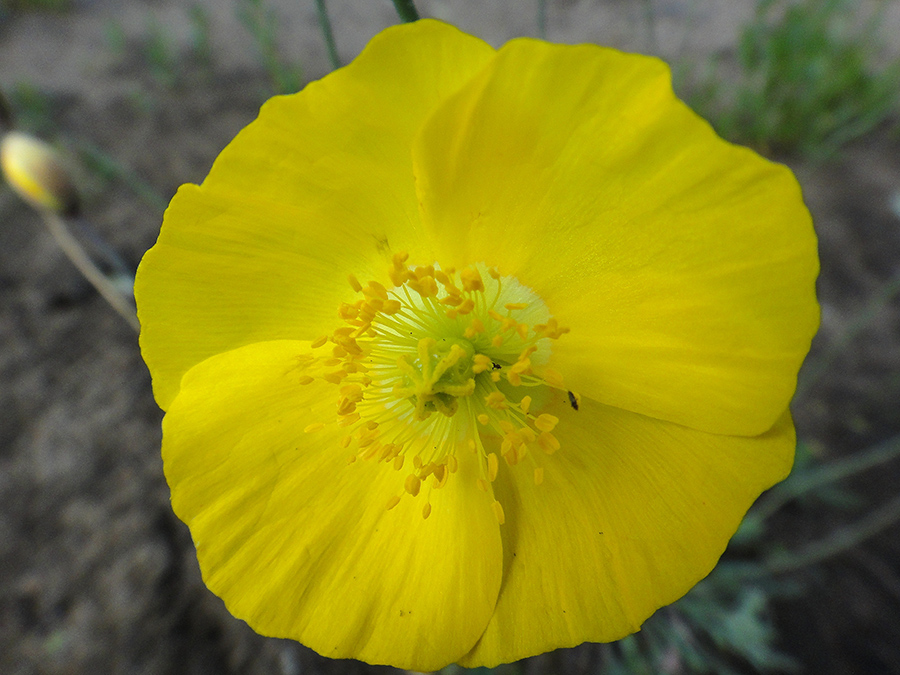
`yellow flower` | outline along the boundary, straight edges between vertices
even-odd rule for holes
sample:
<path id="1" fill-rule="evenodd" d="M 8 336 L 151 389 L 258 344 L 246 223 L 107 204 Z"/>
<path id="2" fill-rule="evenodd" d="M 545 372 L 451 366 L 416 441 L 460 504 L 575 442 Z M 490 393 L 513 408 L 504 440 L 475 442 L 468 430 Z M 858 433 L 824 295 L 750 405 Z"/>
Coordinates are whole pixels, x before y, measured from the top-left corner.
<path id="1" fill-rule="evenodd" d="M 219 156 L 203 185 L 184 185 L 170 204 L 158 243 L 146 255 L 136 280 L 142 347 L 163 410 L 163 457 L 175 512 L 190 526 L 206 583 L 234 613 L 262 634 L 296 639 L 324 655 L 429 671 L 453 662 L 488 666 L 587 641 L 611 641 L 635 631 L 654 610 L 678 598 L 711 570 L 752 501 L 791 469 L 795 435 L 787 406 L 817 321 L 815 238 L 795 180 L 787 169 L 723 141 L 673 95 L 664 63 L 591 45 L 559 46 L 530 39 L 516 39 L 498 50 L 443 23 L 420 21 L 381 32 L 354 62 L 293 95 L 274 98 Z"/>

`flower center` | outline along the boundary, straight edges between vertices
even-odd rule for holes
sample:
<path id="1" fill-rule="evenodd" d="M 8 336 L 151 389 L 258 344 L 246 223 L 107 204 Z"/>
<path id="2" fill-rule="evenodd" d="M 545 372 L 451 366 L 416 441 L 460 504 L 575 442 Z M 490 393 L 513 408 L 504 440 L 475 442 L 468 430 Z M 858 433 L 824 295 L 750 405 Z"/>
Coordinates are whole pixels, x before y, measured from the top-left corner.
<path id="1" fill-rule="evenodd" d="M 499 455 L 510 468 L 524 463 L 532 466 L 534 483 L 542 483 L 541 454 L 553 454 L 560 446 L 552 432 L 559 420 L 553 415 L 533 413 L 549 401 L 554 389 L 566 391 L 561 376 L 547 366 L 551 342 L 565 333 L 536 294 L 513 278 L 503 276 L 481 264 L 455 271 L 434 266 L 408 267 L 406 254 L 395 254 L 389 275 L 392 289 L 372 280 L 364 288 L 352 274 L 348 282 L 361 297 L 354 303 L 342 303 L 337 313 L 345 324 L 311 344 L 316 351 L 331 348 L 330 356 L 316 354 L 306 365 L 321 378 L 340 387 L 336 407 L 338 425 L 347 429 L 339 444 L 351 452 L 350 463 L 359 459 L 391 462 L 399 472 L 410 459 L 413 467 L 405 482 L 405 495 L 418 496 L 426 484 L 426 493 L 443 487 L 458 467 L 461 453 L 475 451 L 478 461 L 478 487 L 488 493 L 500 469 Z M 501 524 L 504 519 L 502 507 L 495 499 L 493 508 Z M 326 427 L 321 421 L 305 428 L 311 433 Z M 432 510 L 426 495 L 422 513 L 426 519 Z M 390 498 L 386 507 L 393 508 L 403 495 Z M 316 378 L 304 375 L 300 382 L 310 383 Z"/>

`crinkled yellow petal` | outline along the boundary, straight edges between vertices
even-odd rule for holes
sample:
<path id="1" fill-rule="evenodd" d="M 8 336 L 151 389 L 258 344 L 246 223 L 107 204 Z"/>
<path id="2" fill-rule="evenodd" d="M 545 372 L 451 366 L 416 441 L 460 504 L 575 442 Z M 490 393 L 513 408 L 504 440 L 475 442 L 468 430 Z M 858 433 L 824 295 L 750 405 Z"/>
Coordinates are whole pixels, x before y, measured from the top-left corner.
<path id="1" fill-rule="evenodd" d="M 472 76 L 495 52 L 485 43 L 437 21 L 424 21 L 389 29 L 376 36 L 355 61 L 294 95 L 274 98 L 264 105 L 258 119 L 241 132 L 220 155 L 202 186 L 183 185 L 167 210 L 159 241 L 145 256 L 138 273 L 135 290 L 142 327 L 141 346 L 152 375 L 157 402 L 165 410 L 176 393 L 182 374 L 208 356 L 257 341 L 287 338 L 311 339 L 332 329 L 339 303 L 353 295 L 345 279 L 351 273 L 362 279 L 383 277 L 394 251 L 415 250 L 430 259 L 431 246 L 420 231 L 410 149 L 414 135 L 434 106 Z"/>
<path id="2" fill-rule="evenodd" d="M 785 408 L 795 388 L 795 377 L 819 320 L 813 285 L 818 270 L 815 235 L 791 171 L 723 140 L 672 94 L 668 68 L 659 60 L 590 45 L 559 46 L 521 38 L 505 45 L 490 64 L 437 110 L 421 131 L 414 152 L 423 220 L 446 265 L 484 261 L 532 288 L 571 332 L 554 345 L 556 364 L 571 388 L 598 401 L 711 432 L 756 436 L 771 427 Z"/>
<path id="3" fill-rule="evenodd" d="M 502 561 L 499 530 L 489 497 L 475 487 L 475 455 L 462 456 L 457 474 L 441 489 L 427 494 L 433 509 L 427 521 L 422 518 L 425 490 L 416 499 L 407 495 L 390 512 L 385 507 L 391 497 L 403 494 L 405 474 L 388 463 L 360 460 L 348 465 L 348 451 L 340 448 L 334 423 L 337 388 L 324 384 L 301 385 L 301 358 L 309 343 L 276 341 L 254 344 L 210 358 L 189 371 L 164 420 L 163 458 L 175 513 L 190 526 L 206 585 L 224 600 L 229 610 L 262 634 L 295 639 L 330 658 L 350 657 L 419 670 L 434 670 L 456 660 L 471 649 L 489 621 L 499 590 Z M 314 422 L 333 422 L 321 431 L 303 432 Z"/>
<path id="4" fill-rule="evenodd" d="M 530 472 L 519 466 L 501 472 L 493 487 L 506 512 L 506 524 L 501 528 L 504 550 L 504 579 L 496 610 L 479 644 L 460 663 L 469 667 L 496 664 L 588 641 L 612 641 L 635 631 L 658 608 L 679 598 L 712 569 L 748 508 L 760 492 L 786 476 L 792 464 L 795 436 L 789 413 L 784 413 L 771 431 L 754 438 L 712 435 L 582 399 L 580 411 L 553 410 L 562 419 L 554 431 L 562 446 L 553 456 L 537 458 L 544 471 L 542 485 L 535 486 Z"/>

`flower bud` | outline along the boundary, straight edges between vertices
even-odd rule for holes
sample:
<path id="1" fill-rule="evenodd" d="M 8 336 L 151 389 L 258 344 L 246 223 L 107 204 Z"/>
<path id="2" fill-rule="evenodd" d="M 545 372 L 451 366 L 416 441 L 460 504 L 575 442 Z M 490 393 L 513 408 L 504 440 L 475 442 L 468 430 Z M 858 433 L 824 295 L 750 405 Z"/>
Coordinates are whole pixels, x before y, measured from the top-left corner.
<path id="1" fill-rule="evenodd" d="M 64 215 L 75 215 L 78 210 L 78 196 L 74 185 L 57 152 L 47 144 L 25 133 L 13 131 L 4 135 L 0 141 L 0 167 L 7 182 L 17 194 L 30 204 L 41 210 L 48 210 Z"/>

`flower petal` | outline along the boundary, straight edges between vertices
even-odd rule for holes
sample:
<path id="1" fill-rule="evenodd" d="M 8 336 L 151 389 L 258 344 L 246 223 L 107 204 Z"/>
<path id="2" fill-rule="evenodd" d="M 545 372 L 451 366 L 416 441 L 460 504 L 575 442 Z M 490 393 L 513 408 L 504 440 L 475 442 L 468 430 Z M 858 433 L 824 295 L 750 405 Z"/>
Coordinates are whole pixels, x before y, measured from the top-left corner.
<path id="1" fill-rule="evenodd" d="M 712 435 L 584 400 L 578 413 L 561 406 L 553 412 L 562 419 L 554 431 L 563 447 L 551 457 L 536 458 L 544 470 L 543 484 L 536 486 L 520 465 L 500 474 L 493 488 L 507 515 L 502 531 L 505 564 L 504 579 L 494 616 L 477 647 L 460 662 L 468 667 L 506 662 L 560 647 L 574 646 L 585 641 L 613 641 L 635 631 L 656 609 L 679 598 L 712 569 L 749 506 L 760 492 L 786 476 L 792 463 L 795 435 L 788 412 L 767 434 L 754 438 Z"/>
<path id="2" fill-rule="evenodd" d="M 384 276 L 393 250 L 414 249 L 428 253 L 430 245 L 421 239 L 410 152 L 412 137 L 436 103 L 457 89 L 495 53 L 486 43 L 439 22 L 425 21 L 389 29 L 376 36 L 354 62 L 291 96 L 276 97 L 264 105 L 258 119 L 241 132 L 221 154 L 202 186 L 183 185 L 167 210 L 159 241 L 144 257 L 135 285 L 142 328 L 141 343 L 159 405 L 165 410 L 176 393 L 182 374 L 208 356 L 256 341 L 286 338 L 313 339 L 331 329 L 339 302 L 353 293 L 345 280 L 351 272 L 363 279 Z"/>
<path id="3" fill-rule="evenodd" d="M 254 344 L 210 358 L 189 371 L 164 421 L 163 457 L 175 512 L 191 528 L 206 585 L 224 600 L 229 610 L 262 634 L 295 639 L 330 658 L 350 657 L 420 670 L 434 670 L 456 660 L 472 648 L 490 618 L 499 589 L 502 564 L 500 534 L 489 496 L 475 488 L 475 467 L 462 462 L 453 480 L 427 496 L 433 508 L 428 520 L 422 520 L 423 497 L 405 497 L 390 512 L 385 507 L 391 496 L 402 494 L 405 474 L 384 463 L 360 460 L 350 465 L 338 442 L 342 431 L 332 424 L 319 431 L 303 433 L 309 423 L 334 421 L 336 392 L 327 384 L 301 385 L 300 355 L 308 350 L 308 342 L 278 341 Z"/>
<path id="4" fill-rule="evenodd" d="M 490 64 L 437 110 L 418 137 L 414 153 L 423 220 L 447 266 L 484 261 L 532 288 L 571 332 L 554 347 L 556 364 L 571 388 L 600 402 L 712 432 L 748 435 L 761 434 L 777 420 L 793 393 L 797 372 L 819 320 L 813 285 L 818 269 L 815 237 L 795 179 L 787 169 L 724 141 L 672 94 L 668 69 L 661 61 L 589 45 L 559 46 L 521 38 L 505 45 Z"/>

